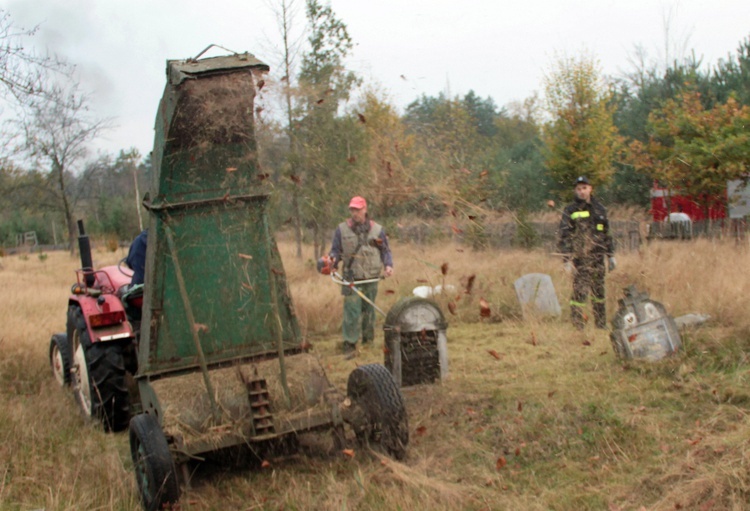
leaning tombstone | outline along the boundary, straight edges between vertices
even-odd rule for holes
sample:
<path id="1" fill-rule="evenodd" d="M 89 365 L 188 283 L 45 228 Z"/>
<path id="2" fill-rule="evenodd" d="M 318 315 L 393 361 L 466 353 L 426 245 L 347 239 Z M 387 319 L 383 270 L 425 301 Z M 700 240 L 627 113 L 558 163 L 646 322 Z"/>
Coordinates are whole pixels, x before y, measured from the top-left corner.
<path id="1" fill-rule="evenodd" d="M 521 306 L 524 319 L 528 319 L 531 317 L 549 316 L 558 317 L 561 315 L 561 309 L 550 275 L 539 273 L 531 273 L 521 277 L 514 282 L 514 286 L 516 294 Z"/>
<path id="2" fill-rule="evenodd" d="M 624 290 L 624 298 L 619 300 L 619 308 L 612 322 L 613 329 L 610 335 L 614 350 L 618 357 L 625 359 L 643 359 L 649 361 L 657 361 L 678 351 L 682 344 L 677 325 L 672 316 L 668 314 L 664 306 L 660 303 L 650 299 L 648 293 L 638 291 L 635 286 L 630 286 Z"/>

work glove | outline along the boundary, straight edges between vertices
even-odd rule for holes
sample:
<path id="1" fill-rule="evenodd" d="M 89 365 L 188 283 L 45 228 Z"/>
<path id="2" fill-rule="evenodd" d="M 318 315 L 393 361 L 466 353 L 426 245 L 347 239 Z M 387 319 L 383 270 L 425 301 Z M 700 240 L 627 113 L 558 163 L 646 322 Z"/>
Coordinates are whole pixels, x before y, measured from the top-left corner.
<path id="1" fill-rule="evenodd" d="M 564 271 L 568 274 L 572 274 L 574 270 L 574 266 L 572 262 L 572 261 L 569 260 L 564 262 Z"/>
<path id="2" fill-rule="evenodd" d="M 617 266 L 617 264 L 616 260 L 614 256 L 610 256 L 608 259 L 608 270 L 611 272 L 615 270 Z"/>

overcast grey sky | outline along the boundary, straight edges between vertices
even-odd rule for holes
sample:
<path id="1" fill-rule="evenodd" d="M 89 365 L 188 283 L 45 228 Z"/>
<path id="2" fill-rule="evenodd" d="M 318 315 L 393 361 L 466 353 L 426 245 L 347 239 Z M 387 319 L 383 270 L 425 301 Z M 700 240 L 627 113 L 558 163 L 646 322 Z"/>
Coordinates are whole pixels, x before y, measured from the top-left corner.
<path id="1" fill-rule="evenodd" d="M 750 0 L 514 0 L 381 0 L 375 3 L 358 0 L 331 0 L 332 9 L 347 26 L 356 46 L 348 65 L 369 83 L 379 83 L 400 110 L 421 94 L 435 95 L 442 91 L 462 95 L 472 89 L 482 97 L 491 96 L 499 106 L 524 99 L 542 88 L 541 79 L 557 52 L 574 56 L 585 50 L 599 58 L 605 74 L 616 75 L 631 69 L 628 61 L 638 44 L 647 50 L 649 56 L 663 64 L 667 39 L 672 57 L 693 49 L 709 65 L 735 51 L 740 41 L 750 35 Z M 34 44 L 63 56 L 78 66 L 82 87 L 92 93 L 92 107 L 97 116 L 113 118 L 116 127 L 97 143 L 97 149 L 112 152 L 136 146 L 144 155 L 152 149 L 155 112 L 164 87 L 165 60 L 192 57 L 212 42 L 236 51 L 249 51 L 272 66 L 272 76 L 277 76 L 279 32 L 268 0 L 0 0 L 0 6 L 9 12 L 17 24 L 27 27 L 42 24 Z M 304 0 L 296 0 L 299 8 L 295 23 L 299 33 L 304 26 Z"/>

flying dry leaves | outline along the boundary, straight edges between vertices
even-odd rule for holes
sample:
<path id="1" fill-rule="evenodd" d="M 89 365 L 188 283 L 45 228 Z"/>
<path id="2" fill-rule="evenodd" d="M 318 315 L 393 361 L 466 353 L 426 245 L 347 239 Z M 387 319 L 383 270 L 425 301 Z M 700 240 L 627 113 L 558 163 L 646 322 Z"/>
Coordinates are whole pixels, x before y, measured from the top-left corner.
<path id="1" fill-rule="evenodd" d="M 449 311 L 452 315 L 456 315 L 456 311 L 457 307 L 455 302 L 454 301 L 450 301 L 447 305 Z"/>
<path id="2" fill-rule="evenodd" d="M 479 301 L 480 311 L 480 317 L 485 318 L 490 317 L 491 315 L 490 305 L 488 301 L 482 297 L 481 296 Z"/>
<path id="3" fill-rule="evenodd" d="M 393 178 L 393 171 L 392 166 L 390 161 L 386 161 L 386 171 L 389 178 Z"/>
<path id="4" fill-rule="evenodd" d="M 529 343 L 533 346 L 537 346 L 538 343 L 537 338 L 537 337 L 534 331 L 531 331 L 531 334 Z"/>
<path id="5" fill-rule="evenodd" d="M 475 280 L 476 275 L 472 274 L 467 278 L 465 290 L 465 294 L 471 294 Z"/>
<path id="6" fill-rule="evenodd" d="M 491 356 L 497 360 L 501 360 L 502 357 L 501 356 L 496 350 L 492 349 L 488 350 L 488 352 Z"/>

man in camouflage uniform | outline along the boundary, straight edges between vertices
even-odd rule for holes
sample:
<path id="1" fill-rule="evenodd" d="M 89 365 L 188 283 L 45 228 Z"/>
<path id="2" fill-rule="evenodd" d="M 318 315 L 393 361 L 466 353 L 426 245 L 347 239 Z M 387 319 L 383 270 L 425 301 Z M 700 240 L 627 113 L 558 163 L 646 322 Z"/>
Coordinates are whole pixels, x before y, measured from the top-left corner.
<path id="1" fill-rule="evenodd" d="M 605 277 L 605 257 L 608 261 L 609 271 L 614 271 L 616 264 L 613 239 L 610 234 L 606 208 L 592 196 L 593 189 L 588 179 L 582 175 L 575 180 L 575 201 L 564 209 L 559 229 L 559 252 L 563 254 L 566 272 L 573 273 L 573 292 L 570 302 L 572 323 L 579 329 L 583 329 L 585 323 L 583 310 L 589 291 L 592 295 L 593 313 L 596 327 L 606 329 Z"/>
<path id="2" fill-rule="evenodd" d="M 349 204 L 350 218 L 340 224 L 335 231 L 329 256 L 335 268 L 341 260 L 343 264 L 342 272 L 344 280 L 349 282 L 376 279 L 374 281 L 355 285 L 373 304 L 377 296 L 378 280 L 383 267 L 385 276 L 391 276 L 393 272 L 393 261 L 384 227 L 368 218 L 366 199 L 358 196 L 352 198 Z M 375 309 L 347 286 L 343 286 L 344 304 L 342 329 L 343 333 L 343 349 L 345 353 L 353 353 L 359 338 L 363 344 L 374 341 Z"/>

